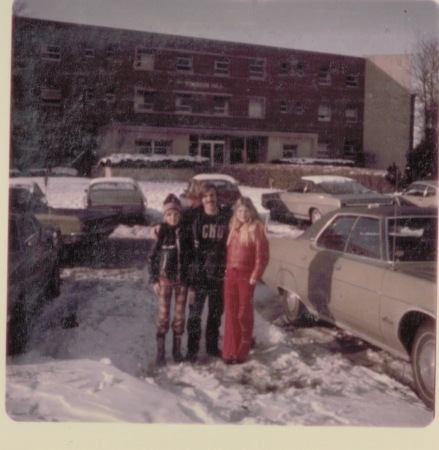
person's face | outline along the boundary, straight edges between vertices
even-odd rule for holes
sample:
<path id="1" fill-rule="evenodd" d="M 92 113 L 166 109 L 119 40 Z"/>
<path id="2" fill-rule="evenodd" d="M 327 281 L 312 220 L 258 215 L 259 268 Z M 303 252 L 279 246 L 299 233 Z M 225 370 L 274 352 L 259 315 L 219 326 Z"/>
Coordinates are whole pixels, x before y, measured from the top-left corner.
<path id="1" fill-rule="evenodd" d="M 179 211 L 175 209 L 170 209 L 165 213 L 164 218 L 165 223 L 166 223 L 171 226 L 175 226 L 179 224 L 181 217 L 181 215 Z"/>
<path id="2" fill-rule="evenodd" d="M 207 214 L 213 214 L 217 212 L 218 199 L 217 198 L 216 191 L 214 189 L 208 190 L 205 195 L 202 198 L 202 203 L 204 210 Z"/>
<path id="3" fill-rule="evenodd" d="M 239 222 L 242 223 L 247 223 L 250 219 L 250 211 L 246 206 L 242 205 L 240 205 L 237 210 L 236 212 L 236 216 Z"/>

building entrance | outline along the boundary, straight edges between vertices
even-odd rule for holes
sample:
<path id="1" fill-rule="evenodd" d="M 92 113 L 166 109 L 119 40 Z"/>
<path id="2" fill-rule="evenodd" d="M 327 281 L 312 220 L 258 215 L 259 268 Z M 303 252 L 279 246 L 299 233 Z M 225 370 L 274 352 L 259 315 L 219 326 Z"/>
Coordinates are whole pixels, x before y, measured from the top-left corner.
<path id="1" fill-rule="evenodd" d="M 198 145 L 198 155 L 209 158 L 211 167 L 215 164 L 224 164 L 224 157 L 225 141 L 213 140 L 199 140 Z"/>

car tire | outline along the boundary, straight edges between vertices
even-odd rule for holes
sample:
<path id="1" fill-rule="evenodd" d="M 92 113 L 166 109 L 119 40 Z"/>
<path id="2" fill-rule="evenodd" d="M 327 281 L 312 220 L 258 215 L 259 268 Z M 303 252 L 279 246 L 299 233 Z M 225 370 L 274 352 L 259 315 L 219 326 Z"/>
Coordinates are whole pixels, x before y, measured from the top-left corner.
<path id="1" fill-rule="evenodd" d="M 413 344 L 411 354 L 411 360 L 416 391 L 423 402 L 430 408 L 434 409 L 435 387 L 435 325 L 432 320 L 428 320 L 421 325 L 416 333 Z"/>
<path id="2" fill-rule="evenodd" d="M 61 283 L 60 274 L 59 261 L 57 261 L 55 265 L 48 285 L 46 291 L 46 298 L 48 299 L 52 299 L 59 296 L 60 294 L 60 289 Z"/>
<path id="3" fill-rule="evenodd" d="M 312 224 L 313 224 L 322 218 L 322 214 L 319 209 L 315 208 L 311 210 L 310 215 L 310 219 Z"/>
<path id="4" fill-rule="evenodd" d="M 27 343 L 28 337 L 28 333 L 25 310 L 23 303 L 20 301 L 15 307 L 10 320 L 9 320 L 7 332 L 7 343 L 8 355 L 14 355 L 22 353 L 25 349 Z"/>
<path id="5" fill-rule="evenodd" d="M 283 291 L 282 296 L 282 301 L 285 315 L 289 323 L 294 323 L 299 322 L 305 318 L 309 319 L 309 314 L 307 310 L 301 301 L 299 297 L 295 293 L 287 291 Z"/>

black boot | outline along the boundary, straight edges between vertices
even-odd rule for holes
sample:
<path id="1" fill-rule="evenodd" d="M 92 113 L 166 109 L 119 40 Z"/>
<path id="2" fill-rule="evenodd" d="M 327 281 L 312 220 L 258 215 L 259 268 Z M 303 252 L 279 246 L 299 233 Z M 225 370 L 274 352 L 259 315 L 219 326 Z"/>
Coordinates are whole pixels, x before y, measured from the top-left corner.
<path id="1" fill-rule="evenodd" d="M 192 363 L 197 361 L 197 356 L 199 349 L 199 338 L 189 332 L 188 339 L 188 345 L 187 343 L 188 350 L 186 355 L 185 360 Z"/>
<path id="2" fill-rule="evenodd" d="M 157 348 L 156 365 L 159 366 L 163 366 L 166 364 L 165 353 L 165 335 L 163 334 L 157 334 L 156 339 L 157 337 Z"/>
<path id="3" fill-rule="evenodd" d="M 183 357 L 181 353 L 182 335 L 180 334 L 175 334 L 174 332 L 173 341 L 173 357 L 175 362 L 182 362 L 184 358 Z"/>

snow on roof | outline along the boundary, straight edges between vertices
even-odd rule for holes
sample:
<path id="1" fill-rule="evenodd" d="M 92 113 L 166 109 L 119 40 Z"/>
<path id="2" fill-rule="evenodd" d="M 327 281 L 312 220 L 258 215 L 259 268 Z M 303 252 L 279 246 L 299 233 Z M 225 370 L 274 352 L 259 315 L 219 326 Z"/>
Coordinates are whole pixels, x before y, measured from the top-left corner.
<path id="1" fill-rule="evenodd" d="M 304 176 L 300 178 L 303 180 L 311 181 L 317 184 L 324 183 L 322 182 L 339 183 L 350 182 L 355 181 L 351 178 L 342 176 L 328 175 L 317 175 L 313 176 Z"/>
<path id="2" fill-rule="evenodd" d="M 239 184 L 239 183 L 236 179 L 229 175 L 216 173 L 200 173 L 202 174 L 198 174 L 193 177 L 194 180 L 206 181 L 213 180 L 222 180 L 227 181 L 233 184 Z"/>

